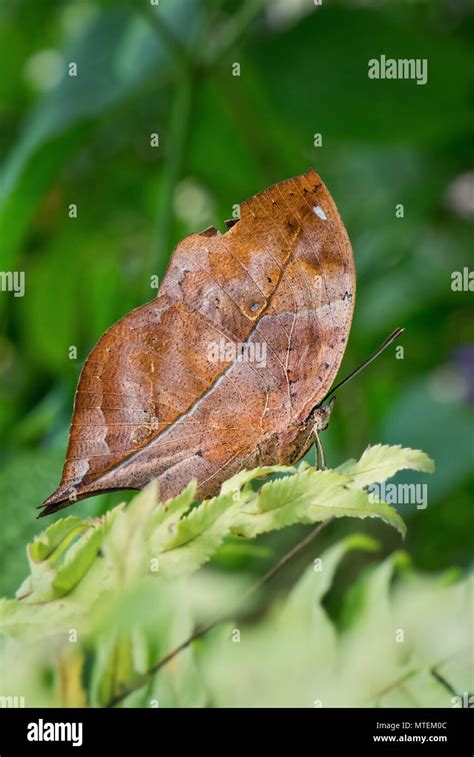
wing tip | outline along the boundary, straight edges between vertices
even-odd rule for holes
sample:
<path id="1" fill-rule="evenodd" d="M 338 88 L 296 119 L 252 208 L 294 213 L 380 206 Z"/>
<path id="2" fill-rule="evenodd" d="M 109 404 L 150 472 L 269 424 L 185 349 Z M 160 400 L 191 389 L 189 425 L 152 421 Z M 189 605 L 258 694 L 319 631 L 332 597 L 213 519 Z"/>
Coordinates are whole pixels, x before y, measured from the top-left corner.
<path id="1" fill-rule="evenodd" d="M 60 484 L 56 490 L 36 508 L 42 510 L 36 518 L 40 518 L 51 515 L 82 500 L 95 496 L 104 494 L 109 492 L 129 490 L 138 490 L 143 487 L 130 485 L 126 486 L 106 487 L 102 488 L 95 482 L 91 482 L 87 484 L 72 484 L 62 485 Z"/>
<path id="2" fill-rule="evenodd" d="M 43 511 L 37 515 L 38 518 L 44 517 L 52 514 L 76 502 L 78 498 L 78 493 L 74 486 L 62 486 L 60 485 L 49 497 L 45 499 L 43 503 L 37 506 L 37 509 L 41 509 Z"/>

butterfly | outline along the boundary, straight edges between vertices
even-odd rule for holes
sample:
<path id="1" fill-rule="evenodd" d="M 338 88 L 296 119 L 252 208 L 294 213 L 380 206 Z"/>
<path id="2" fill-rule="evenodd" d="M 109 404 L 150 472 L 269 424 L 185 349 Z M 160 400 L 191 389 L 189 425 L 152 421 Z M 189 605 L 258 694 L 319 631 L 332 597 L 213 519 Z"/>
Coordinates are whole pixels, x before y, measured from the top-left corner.
<path id="1" fill-rule="evenodd" d="M 77 387 L 65 465 L 58 489 L 42 504 L 44 516 L 97 493 L 121 489 L 141 489 L 151 480 L 157 478 L 162 501 L 176 495 L 194 478 L 197 482 L 197 496 L 202 499 L 215 495 L 225 480 L 238 471 L 262 465 L 290 464 L 301 458 L 327 423 L 333 405 L 321 406 L 338 372 L 350 331 L 355 300 L 356 278 L 351 244 L 333 199 L 317 173 L 311 169 L 303 175 L 277 183 L 240 204 L 240 219 L 232 219 L 225 234 L 212 227 L 184 238 L 176 247 L 156 297 L 123 317 L 103 334 L 86 360 Z"/>

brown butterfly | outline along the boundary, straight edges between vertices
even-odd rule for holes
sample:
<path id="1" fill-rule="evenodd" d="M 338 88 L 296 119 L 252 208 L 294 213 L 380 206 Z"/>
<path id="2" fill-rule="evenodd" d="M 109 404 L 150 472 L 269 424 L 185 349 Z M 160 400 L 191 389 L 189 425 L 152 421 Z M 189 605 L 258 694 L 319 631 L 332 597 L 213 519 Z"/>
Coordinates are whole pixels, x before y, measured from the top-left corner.
<path id="1" fill-rule="evenodd" d="M 176 248 L 156 298 L 123 317 L 102 336 L 86 360 L 78 383 L 66 460 L 59 488 L 43 503 L 43 516 L 97 493 L 120 489 L 140 489 L 157 477 L 162 501 L 177 494 L 193 479 L 197 479 L 199 499 L 217 494 L 222 482 L 236 472 L 260 465 L 289 464 L 301 457 L 328 422 L 332 404 L 321 408 L 340 366 L 350 330 L 355 298 L 355 273 L 351 245 L 333 199 L 314 169 L 304 175 L 273 185 L 240 205 L 240 219 L 229 223 L 225 235 L 212 228 L 185 238 Z"/>

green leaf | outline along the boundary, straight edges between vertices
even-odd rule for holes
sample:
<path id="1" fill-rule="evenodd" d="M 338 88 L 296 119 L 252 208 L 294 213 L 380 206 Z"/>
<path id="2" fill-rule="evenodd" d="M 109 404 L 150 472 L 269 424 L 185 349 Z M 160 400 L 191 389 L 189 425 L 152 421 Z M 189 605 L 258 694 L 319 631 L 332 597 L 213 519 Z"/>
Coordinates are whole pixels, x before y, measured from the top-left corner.
<path id="1" fill-rule="evenodd" d="M 245 470 L 236 474 L 222 484 L 220 493 L 226 495 L 239 493 L 245 485 L 258 478 L 264 478 L 277 473 L 295 473 L 295 468 L 291 466 L 262 466 L 251 470 Z"/>
<path id="2" fill-rule="evenodd" d="M 30 545 L 28 551 L 31 573 L 23 583 L 17 593 L 17 597 L 26 603 L 37 603 L 47 602 L 67 594 L 73 590 L 94 563 L 112 521 L 118 514 L 120 508 L 116 508 L 103 517 L 88 521 L 82 521 L 74 515 L 53 524 Z"/>
<path id="3" fill-rule="evenodd" d="M 378 517 L 388 524 L 396 528 L 404 537 L 405 527 L 401 518 L 395 509 L 383 503 L 371 503 L 366 492 L 360 491 L 350 486 L 353 479 L 336 471 L 317 471 L 310 469 L 297 474 L 264 484 L 252 500 L 242 506 L 234 518 L 232 528 L 233 533 L 252 538 L 259 534 L 278 529 L 297 523 L 313 523 L 326 520 L 332 517 Z"/>
<path id="4" fill-rule="evenodd" d="M 383 502 L 372 502 L 362 487 L 373 481 L 379 481 L 403 468 L 426 471 L 432 469 L 432 463 L 423 453 L 398 447 L 376 446 L 365 451 L 358 463 L 350 461 L 336 470 L 318 471 L 306 464 L 296 468 L 284 466 L 263 467 L 241 472 L 224 483 L 219 495 L 192 508 L 197 486 L 193 481 L 176 497 L 163 504 L 159 502 L 157 485 L 154 481 L 126 507 L 120 505 L 103 518 L 82 520 L 74 516 L 60 520 L 36 537 L 29 549 L 31 574 L 20 587 L 20 596 L 28 602 L 44 602 L 77 590 L 81 593 L 89 592 L 90 603 L 100 592 L 99 587 L 128 584 L 149 573 L 166 577 L 194 572 L 218 551 L 226 537 L 230 535 L 249 538 L 297 523 L 312 524 L 336 517 L 378 518 L 405 535 L 405 524 L 395 509 Z M 255 491 L 248 485 L 255 478 L 276 473 L 290 473 L 279 479 L 267 482 Z M 102 557 L 98 563 L 95 559 L 100 549 Z"/>
<path id="5" fill-rule="evenodd" d="M 395 475 L 398 471 L 406 469 L 428 473 L 434 472 L 435 468 L 434 461 L 421 451 L 399 446 L 380 445 L 369 446 L 364 452 L 359 461 L 351 460 L 343 464 L 337 470 L 348 474 L 352 479 L 355 486 L 362 488 L 374 483 L 382 482 Z"/>
<path id="6" fill-rule="evenodd" d="M 149 532 L 149 523 L 152 515 L 160 505 L 158 495 L 158 483 L 153 481 L 132 500 L 128 508 L 116 508 L 117 513 L 112 524 L 109 538 L 102 544 L 103 558 L 103 570 L 111 570 L 122 586 L 132 583 L 147 573 L 147 536 Z"/>
<path id="7" fill-rule="evenodd" d="M 175 575 L 181 572 L 191 572 L 209 559 L 221 545 L 227 533 L 249 538 L 296 523 L 309 524 L 335 517 L 379 518 L 405 535 L 404 523 L 395 509 L 382 502 L 371 502 L 367 493 L 356 488 L 351 475 L 335 471 L 316 471 L 309 466 L 303 466 L 295 473 L 293 468 L 275 466 L 258 468 L 253 471 L 243 471 L 224 483 L 218 496 L 202 504 L 183 517 L 171 519 L 173 508 L 172 502 L 170 517 L 161 516 L 160 528 L 161 534 L 168 534 L 167 539 L 151 537 L 156 558 L 160 548 L 159 569 L 165 575 Z M 395 446 L 392 461 L 390 457 L 391 447 L 383 450 L 384 468 L 380 464 L 378 476 L 382 476 L 384 470 L 391 472 L 410 465 L 410 450 L 403 456 Z M 247 488 L 247 484 L 256 477 L 289 471 L 293 474 L 277 480 L 266 483 L 256 492 Z M 413 465 L 420 466 L 419 456 L 412 455 Z M 181 511 L 189 505 L 189 493 L 181 506 Z"/>
<path id="8" fill-rule="evenodd" d="M 351 588 L 343 594 L 343 605 L 351 610 L 350 624 L 340 624 L 339 613 L 329 615 L 324 601 L 333 590 L 334 579 L 343 558 L 351 549 L 373 551 L 377 543 L 363 535 L 355 534 L 332 546 L 321 554 L 316 564 L 310 563 L 283 606 L 276 606 L 258 623 L 244 626 L 238 652 L 229 641 L 228 636 L 214 637 L 204 651 L 200 666 L 214 705 L 222 707 L 386 707 L 461 706 L 462 696 L 453 699 L 453 689 L 460 694 L 472 690 L 472 666 L 469 661 L 473 641 L 469 638 L 472 580 L 465 580 L 446 586 L 436 577 L 415 573 L 411 567 L 407 568 L 407 555 L 398 551 L 378 565 L 374 564 L 358 575 L 355 560 L 351 566 Z M 449 668 L 454 660 L 457 668 Z"/>
<path id="9" fill-rule="evenodd" d="M 368 449 L 357 464 L 351 461 L 337 470 L 318 471 L 306 464 L 296 468 L 268 467 L 242 472 L 225 483 L 220 494 L 192 508 L 197 486 L 193 481 L 176 497 L 163 504 L 159 502 L 157 483 L 153 482 L 134 498 L 128 507 L 120 505 L 101 518 L 82 519 L 72 516 L 59 520 L 34 539 L 29 548 L 30 573 L 16 594 L 23 607 L 15 623 L 28 616 L 27 605 L 53 604 L 57 627 L 62 613 L 66 619 L 80 607 L 85 613 L 104 593 L 134 585 L 146 576 L 153 580 L 192 573 L 217 553 L 227 536 L 250 538 L 297 523 L 308 525 L 336 517 L 378 518 L 405 535 L 405 525 L 396 510 L 383 502 L 371 502 L 367 493 L 359 488 L 361 479 L 366 483 L 369 467 L 377 480 L 409 466 L 425 470 L 431 465 L 422 453 L 387 446 Z M 255 492 L 248 484 L 257 477 L 290 470 L 290 474 L 264 484 Z M 37 612 L 37 624 L 49 618 L 46 605 L 45 613 Z M 55 604 L 62 597 L 60 606 Z"/>
<path id="10" fill-rule="evenodd" d="M 203 503 L 191 511 L 189 515 L 181 519 L 172 530 L 172 534 L 167 541 L 163 543 L 159 560 L 159 570 L 165 575 L 173 575 L 182 573 L 193 572 L 209 559 L 220 547 L 224 538 L 230 531 L 233 513 L 236 505 L 232 496 L 228 494 L 224 494 Z"/>
<path id="11" fill-rule="evenodd" d="M 354 534 L 326 550 L 316 562 L 311 562 L 284 605 L 273 609 L 257 627 L 245 628 L 245 643 L 229 656 L 229 629 L 204 641 L 204 664 L 197 667 L 195 657 L 201 646 L 187 648 L 175 669 L 168 666 L 156 676 L 144 677 L 146 670 L 189 636 L 195 626 L 192 574 L 220 549 L 225 536 L 243 532 L 249 537 L 296 522 L 308 524 L 336 516 L 377 517 L 403 531 L 403 523 L 395 510 L 384 503 L 371 503 L 361 485 L 410 466 L 425 471 L 431 463 L 420 453 L 393 446 L 368 449 L 357 463 L 350 461 L 337 470 L 318 471 L 306 464 L 276 480 L 264 483 L 256 492 L 248 485 L 253 477 L 276 472 L 278 467 L 247 472 L 225 484 L 221 494 L 194 507 L 195 483 L 191 483 L 179 496 L 160 504 L 156 481 L 135 497 L 128 507 L 118 506 L 102 519 L 67 518 L 52 525 L 31 546 L 31 592 L 25 599 L 0 602 L 3 655 L 15 643 L 23 655 L 36 644 L 36 654 L 40 660 L 42 645 L 66 643 L 68 628 L 78 628 L 94 655 L 88 693 L 89 704 L 103 706 L 131 682 L 140 680 L 140 687 L 123 702 L 129 706 L 149 706 L 154 699 L 169 706 L 197 705 L 246 706 L 311 706 L 320 701 L 326 706 L 408 705 L 430 703 L 448 707 L 454 685 L 468 686 L 467 679 L 448 663 L 469 644 L 464 620 L 469 595 L 466 582 L 414 575 L 406 553 L 396 552 L 380 564 L 366 569 L 345 596 L 339 623 L 322 606 L 343 557 L 352 550 L 373 551 L 378 544 L 364 534 Z M 442 631 L 426 639 L 426 627 L 442 622 Z M 276 686 L 281 679 L 297 681 L 297 688 Z M 158 559 L 157 576 L 149 565 L 152 558 Z M 221 679 L 223 665 L 228 672 L 229 685 Z M 440 603 L 444 609 L 442 621 L 438 618 Z"/>
<path id="12" fill-rule="evenodd" d="M 309 566 L 290 593 L 286 601 L 281 617 L 289 622 L 302 622 L 305 615 L 307 627 L 316 631 L 319 627 L 320 613 L 322 613 L 321 603 L 324 597 L 331 587 L 336 572 L 343 558 L 352 551 L 359 550 L 373 552 L 379 549 L 379 544 L 373 539 L 365 535 L 355 533 L 343 539 L 333 546 L 326 550 L 316 563 Z M 314 612 L 318 613 L 316 618 Z"/>
<path id="13" fill-rule="evenodd" d="M 66 547 L 65 541 L 66 537 L 70 537 L 87 527 L 85 523 L 77 516 L 70 516 L 54 522 L 44 531 L 35 538 L 29 549 L 29 556 L 33 561 L 38 562 L 44 560 L 61 544 Z"/>
<path id="14" fill-rule="evenodd" d="M 185 489 L 176 497 L 165 502 L 163 507 L 156 508 L 151 516 L 148 528 L 148 532 L 152 553 L 156 554 L 161 551 L 163 545 L 169 538 L 170 533 L 176 526 L 179 521 L 190 508 L 195 500 L 197 485 L 195 481 L 191 481 Z"/>

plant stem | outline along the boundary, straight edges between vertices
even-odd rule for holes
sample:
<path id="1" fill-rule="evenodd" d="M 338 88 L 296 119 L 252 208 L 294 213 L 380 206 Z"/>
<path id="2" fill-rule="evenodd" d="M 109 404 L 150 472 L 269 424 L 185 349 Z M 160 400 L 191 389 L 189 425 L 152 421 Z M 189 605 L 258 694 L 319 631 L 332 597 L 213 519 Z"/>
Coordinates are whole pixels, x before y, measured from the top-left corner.
<path id="1" fill-rule="evenodd" d="M 202 637 L 220 623 L 227 622 L 230 618 L 226 615 L 213 621 L 198 629 L 190 636 L 161 659 L 143 674 L 133 683 L 119 694 L 112 698 L 104 707 L 109 708 L 116 706 L 128 696 L 148 683 L 149 679 L 182 651 L 192 644 L 192 642 Z M 247 599 L 258 591 L 280 571 L 294 556 L 311 543 L 328 524 L 332 522 L 333 517 L 320 523 L 302 540 L 293 547 L 279 560 L 255 583 L 241 596 L 240 604 L 244 603 Z"/>
<path id="2" fill-rule="evenodd" d="M 176 85 L 167 132 L 168 144 L 164 146 L 167 151 L 157 210 L 151 266 L 150 274 L 155 273 L 161 277 L 166 269 L 170 253 L 173 219 L 173 200 L 176 186 L 181 176 L 185 160 L 185 153 L 189 132 L 193 102 L 193 86 L 194 80 L 192 72 L 187 69 L 181 71 Z M 150 294 L 149 282 L 146 281 L 147 293 Z"/>
<path id="3" fill-rule="evenodd" d="M 172 232 L 172 211 L 174 192 L 181 175 L 183 167 L 193 100 L 194 68 L 188 50 L 167 26 L 159 12 L 155 11 L 146 0 L 139 0 L 138 8 L 145 17 L 161 43 L 167 48 L 175 63 L 177 78 L 165 143 L 166 157 L 163 173 L 163 180 L 160 189 L 148 274 L 157 274 L 161 278 L 165 271 L 170 253 L 170 247 Z M 147 275 L 144 287 L 146 297 L 150 296 L 150 283 Z"/>
<path id="4" fill-rule="evenodd" d="M 162 43 L 166 46 L 175 61 L 178 78 L 167 133 L 167 152 L 159 198 L 148 275 L 154 274 L 160 277 L 164 275 L 171 251 L 173 219 L 173 201 L 175 190 L 183 169 L 192 113 L 196 78 L 202 66 L 200 60 L 193 61 L 189 51 L 165 24 L 160 14 L 147 4 L 140 4 L 140 8 Z M 238 41 L 264 5 L 264 0 L 248 0 L 230 20 L 224 28 L 220 36 L 217 47 L 206 63 L 209 67 L 216 65 Z M 148 298 L 150 294 L 149 276 L 145 280 L 145 294 Z"/>
<path id="5" fill-rule="evenodd" d="M 159 11 L 157 13 L 149 3 L 149 0 L 138 0 L 137 6 L 163 44 L 168 50 L 170 54 L 179 68 L 190 65 L 188 50 L 169 28 L 162 18 Z"/>
<path id="6" fill-rule="evenodd" d="M 243 36 L 254 19 L 265 5 L 265 0 L 248 0 L 239 9 L 223 29 L 218 39 L 218 44 L 211 53 L 206 62 L 209 67 L 215 67 L 229 53 L 239 40 Z"/>

